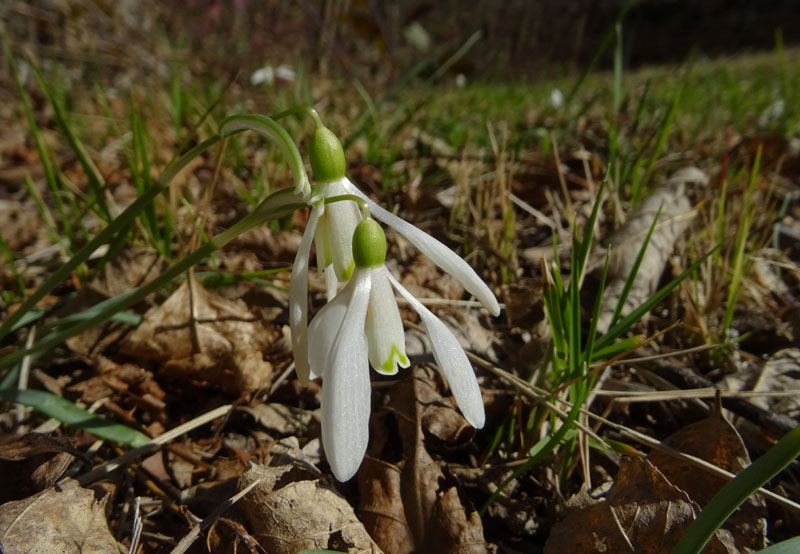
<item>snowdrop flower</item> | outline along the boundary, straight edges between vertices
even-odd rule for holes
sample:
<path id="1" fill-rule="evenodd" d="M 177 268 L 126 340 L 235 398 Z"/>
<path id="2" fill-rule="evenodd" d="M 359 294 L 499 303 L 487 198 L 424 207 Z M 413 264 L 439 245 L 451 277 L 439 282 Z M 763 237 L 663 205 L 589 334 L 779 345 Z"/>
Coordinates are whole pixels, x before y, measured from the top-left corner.
<path id="1" fill-rule="evenodd" d="M 346 200 L 326 204 L 326 199 L 349 194 L 340 182 L 344 175 L 345 159 L 340 143 L 333 133 L 325 127 L 319 126 L 311 138 L 310 147 L 312 168 L 315 176 L 321 183 L 318 195 L 310 197 L 311 213 L 293 265 L 290 283 L 290 324 L 296 371 L 301 382 L 306 385 L 310 378 L 307 329 L 308 266 L 312 241 L 316 242 L 317 268 L 325 274 L 328 300 L 332 300 L 336 293 L 339 281 L 348 281 L 352 275 L 354 267 L 352 248 L 352 238 L 356 227 L 362 218 L 358 205 L 354 201 Z"/>
<path id="2" fill-rule="evenodd" d="M 562 92 L 559 88 L 554 88 L 551 92 L 550 97 L 550 101 L 553 108 L 558 109 L 562 107 L 564 103 L 564 96 Z"/>
<path id="3" fill-rule="evenodd" d="M 444 245 L 421 230 L 379 206 L 360 191 L 345 175 L 345 159 L 342 147 L 337 137 L 320 122 L 313 111 L 318 126 L 310 141 L 310 159 L 315 178 L 320 182 L 321 193 L 311 199 L 312 210 L 293 267 L 290 288 L 290 322 L 296 371 L 301 382 L 307 383 L 311 377 L 308 354 L 307 318 L 308 266 L 312 239 L 316 242 L 318 269 L 324 272 L 329 302 L 335 297 L 339 281 L 348 281 L 353 273 L 354 263 L 351 243 L 353 232 L 361 219 L 360 210 L 355 202 L 345 200 L 326 204 L 324 200 L 339 196 L 350 196 L 365 204 L 375 218 L 395 229 L 442 269 L 450 274 L 494 316 L 500 313 L 499 303 L 490 289 L 464 260 Z"/>
<path id="4" fill-rule="evenodd" d="M 409 367 L 409 361 L 406 355 L 404 330 L 392 287 L 398 291 L 419 314 L 432 343 L 434 357 L 468 423 L 479 429 L 484 425 L 485 418 L 480 389 L 466 354 L 450 330 L 399 283 L 385 267 L 386 241 L 382 228 L 374 219 L 366 218 L 357 225 L 352 241 L 355 268 L 352 277 L 343 290 L 316 315 L 308 329 L 309 358 L 311 375 L 323 377 L 321 414 L 323 447 L 334 475 L 340 482 L 350 479 L 358 470 L 367 448 L 371 390 L 369 372 L 370 365 L 378 372 L 390 375 L 397 373 L 399 367 Z"/>

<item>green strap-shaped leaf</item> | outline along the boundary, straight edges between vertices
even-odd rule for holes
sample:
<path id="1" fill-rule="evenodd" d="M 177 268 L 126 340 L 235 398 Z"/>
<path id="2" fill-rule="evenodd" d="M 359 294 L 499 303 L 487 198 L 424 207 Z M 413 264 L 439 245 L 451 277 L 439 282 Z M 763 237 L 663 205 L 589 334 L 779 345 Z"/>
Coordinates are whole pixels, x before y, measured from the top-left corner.
<path id="1" fill-rule="evenodd" d="M 102 439 L 131 445 L 135 447 L 140 446 L 150 441 L 149 437 L 136 430 L 121 424 L 112 422 L 99 417 L 67 400 L 48 392 L 36 390 L 18 390 L 0 390 L 0 400 L 26 405 L 62 422 L 81 428 Z"/>

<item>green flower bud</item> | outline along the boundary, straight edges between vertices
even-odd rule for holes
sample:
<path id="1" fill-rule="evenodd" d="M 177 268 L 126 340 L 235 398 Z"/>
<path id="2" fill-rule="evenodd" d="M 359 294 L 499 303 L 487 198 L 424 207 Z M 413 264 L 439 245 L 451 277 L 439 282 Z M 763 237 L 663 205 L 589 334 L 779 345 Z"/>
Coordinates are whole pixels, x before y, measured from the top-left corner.
<path id="1" fill-rule="evenodd" d="M 377 267 L 384 264 L 386 256 L 386 241 L 384 232 L 381 227 L 376 221 L 370 218 L 362 221 L 358 224 L 354 232 L 352 245 L 353 255 L 356 267 L 361 268 Z"/>
<path id="2" fill-rule="evenodd" d="M 309 145 L 311 166 L 316 180 L 324 183 L 342 178 L 345 174 L 345 156 L 340 142 L 334 133 L 329 129 L 325 127 L 318 127 L 311 136 Z"/>

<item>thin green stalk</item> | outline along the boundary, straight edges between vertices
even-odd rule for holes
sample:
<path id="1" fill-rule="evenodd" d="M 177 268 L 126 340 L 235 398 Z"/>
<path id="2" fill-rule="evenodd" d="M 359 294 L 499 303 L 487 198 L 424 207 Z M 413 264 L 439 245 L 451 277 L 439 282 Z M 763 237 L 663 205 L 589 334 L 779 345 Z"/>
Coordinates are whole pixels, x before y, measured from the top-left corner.
<path id="1" fill-rule="evenodd" d="M 729 288 L 726 306 L 726 310 L 722 326 L 722 338 L 726 337 L 732 321 L 735 309 L 739 296 L 739 290 L 743 276 L 745 257 L 745 251 L 751 223 L 753 218 L 752 209 L 752 201 L 755 189 L 756 178 L 760 167 L 761 153 L 761 146 L 759 146 L 753 163 L 746 190 L 741 223 L 738 227 L 736 240 L 731 282 Z"/>
<path id="2" fill-rule="evenodd" d="M 17 284 L 20 295 L 24 296 L 26 289 L 24 281 L 16 268 L 14 256 L 8 244 L 2 234 L 0 232 L 0 253 L 5 259 L 11 273 Z"/>
<path id="3" fill-rule="evenodd" d="M 105 182 L 101 174 L 84 147 L 68 123 L 62 107 L 45 80 L 35 62 L 29 57 L 28 62 L 32 68 L 35 76 L 45 96 L 52 108 L 57 123 L 66 137 L 70 146 L 84 170 L 89 182 L 89 186 L 93 193 L 96 201 L 100 208 L 99 216 L 105 221 L 112 219 L 105 199 Z"/>
<path id="4" fill-rule="evenodd" d="M 611 326 L 616 323 L 627 300 L 629 293 L 632 288 L 644 257 L 645 253 L 657 224 L 663 207 L 663 203 L 661 203 L 645 238 L 640 248 L 636 258 L 620 294 L 610 322 Z"/>
<path id="5" fill-rule="evenodd" d="M 529 450 L 529 457 L 524 464 L 520 466 L 502 482 L 484 503 L 478 511 L 483 516 L 494 501 L 503 491 L 507 485 L 526 472 L 554 450 L 558 445 L 562 443 L 580 412 L 583 403 L 574 403 L 566 418 L 558 429 L 546 438 L 540 441 Z"/>
<path id="6" fill-rule="evenodd" d="M 620 10 L 611 26 L 607 30 L 589 63 L 585 66 L 583 71 L 566 97 L 565 105 L 569 107 L 587 76 L 591 73 L 598 62 L 616 36 L 617 25 L 622 21 L 630 8 L 633 4 L 635 0 L 628 0 Z"/>
<path id="7" fill-rule="evenodd" d="M 220 126 L 219 133 L 225 137 L 244 130 L 250 130 L 256 132 L 269 139 L 278 146 L 286 161 L 289 165 L 294 177 L 295 191 L 304 194 L 308 194 L 310 186 L 302 158 L 293 141 L 284 128 L 271 118 L 262 115 L 246 114 L 242 115 L 231 116 L 225 119 Z"/>
<path id="8" fill-rule="evenodd" d="M 3 34 L 3 39 L 6 56 L 20 96 L 30 131 L 35 143 L 45 175 L 45 179 L 48 184 L 66 236 L 72 237 L 71 223 L 65 211 L 57 176 L 54 170 L 50 151 L 41 136 L 38 129 L 28 95 L 20 78 L 16 61 Z"/>
<path id="9" fill-rule="evenodd" d="M 656 144 L 653 151 L 650 156 L 643 176 L 639 179 L 635 174 L 631 189 L 631 199 L 634 204 L 638 203 L 645 185 L 650 181 L 655 165 L 664 149 L 668 137 L 679 105 L 683 89 L 682 81 L 677 87 L 673 96 L 669 109 L 662 122 Z"/>

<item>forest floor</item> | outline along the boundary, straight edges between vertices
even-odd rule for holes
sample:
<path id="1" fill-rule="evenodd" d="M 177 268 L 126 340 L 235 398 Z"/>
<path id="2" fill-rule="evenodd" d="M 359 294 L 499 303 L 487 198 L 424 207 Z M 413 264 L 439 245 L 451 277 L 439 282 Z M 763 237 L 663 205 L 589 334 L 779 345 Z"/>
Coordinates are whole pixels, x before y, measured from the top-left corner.
<path id="1" fill-rule="evenodd" d="M 173 66 L 169 75 L 98 86 L 49 62 L 38 80 L 33 63 L 18 58 L 0 98 L 1 324 L 24 306 L 19 323 L 2 329 L 0 443 L 0 537 L 8 552 L 29 551 L 34 544 L 83 544 L 83 552 L 128 551 L 135 541 L 138 552 L 295 552 L 307 548 L 360 552 L 668 552 L 701 509 L 729 479 L 707 464 L 737 474 L 798 424 L 800 416 L 800 52 L 777 51 L 631 72 L 594 73 L 538 83 L 458 82 L 451 73 L 363 84 L 296 71 L 255 86 L 245 74 L 232 81 L 210 81 Z M 487 412 L 486 426 L 476 431 L 462 417 L 441 377 L 416 313 L 401 302 L 411 367 L 390 378 L 374 372 L 370 447 L 356 478 L 342 484 L 332 477 L 320 442 L 320 382 L 304 386 L 295 378 L 288 323 L 289 277 L 309 211 L 248 231 L 132 305 L 85 325 L 104 304 L 149 282 L 250 211 L 273 191 L 293 185 L 279 150 L 252 132 L 235 135 L 195 157 L 138 215 L 55 283 L 47 280 L 158 181 L 168 163 L 216 133 L 225 116 L 241 112 L 276 116 L 299 105 L 312 105 L 344 143 L 350 179 L 370 197 L 463 255 L 503 303 L 501 316 L 492 317 L 401 235 L 387 230 L 390 271 L 452 329 L 473 362 Z M 713 538 L 709 552 L 750 552 L 795 535 L 800 526 L 800 488 L 796 463 L 745 504 Z M 292 115 L 279 118 L 305 159 L 312 121 Z M 310 318 L 325 304 L 324 280 L 311 271 Z M 43 286 L 47 293 L 31 307 L 22 302 Z"/>

